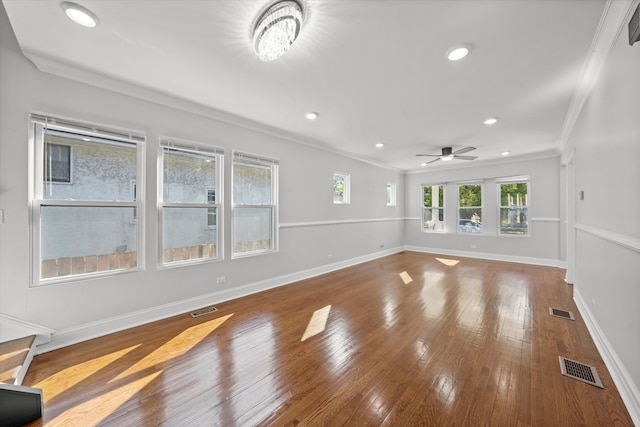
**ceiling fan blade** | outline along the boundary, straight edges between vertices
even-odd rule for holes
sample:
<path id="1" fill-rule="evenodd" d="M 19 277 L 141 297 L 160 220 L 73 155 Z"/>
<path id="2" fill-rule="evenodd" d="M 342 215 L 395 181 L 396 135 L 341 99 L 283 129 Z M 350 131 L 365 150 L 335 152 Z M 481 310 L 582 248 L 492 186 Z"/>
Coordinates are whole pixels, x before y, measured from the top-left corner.
<path id="1" fill-rule="evenodd" d="M 440 157 L 437 158 L 431 161 L 427 162 L 427 164 L 430 164 L 438 161 L 441 160 Z"/>
<path id="2" fill-rule="evenodd" d="M 473 160 L 477 158 L 477 156 L 464 156 L 454 155 L 455 160 L 456 159 L 467 160 Z"/>
<path id="3" fill-rule="evenodd" d="M 461 154 L 477 149 L 474 147 L 466 147 L 461 149 L 460 149 L 453 153 L 454 155 Z"/>
<path id="4" fill-rule="evenodd" d="M 416 156 L 424 156 L 437 157 L 441 157 L 441 155 L 437 155 L 425 154 L 416 154 Z"/>

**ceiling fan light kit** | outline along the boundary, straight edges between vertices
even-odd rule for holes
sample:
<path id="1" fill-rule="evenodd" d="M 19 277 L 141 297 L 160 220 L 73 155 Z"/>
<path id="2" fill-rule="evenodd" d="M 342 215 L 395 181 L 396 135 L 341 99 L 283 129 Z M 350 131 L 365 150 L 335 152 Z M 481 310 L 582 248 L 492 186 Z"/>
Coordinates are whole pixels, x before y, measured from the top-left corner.
<path id="1" fill-rule="evenodd" d="M 430 161 L 425 164 L 428 164 L 436 162 L 440 160 L 445 161 L 450 161 L 454 159 L 465 160 L 475 160 L 478 156 L 463 156 L 463 154 L 476 149 L 475 147 L 465 147 L 453 152 L 452 147 L 443 147 L 441 150 L 442 153 L 438 155 L 430 154 L 416 154 L 416 156 L 421 156 L 436 157 L 436 159 Z"/>

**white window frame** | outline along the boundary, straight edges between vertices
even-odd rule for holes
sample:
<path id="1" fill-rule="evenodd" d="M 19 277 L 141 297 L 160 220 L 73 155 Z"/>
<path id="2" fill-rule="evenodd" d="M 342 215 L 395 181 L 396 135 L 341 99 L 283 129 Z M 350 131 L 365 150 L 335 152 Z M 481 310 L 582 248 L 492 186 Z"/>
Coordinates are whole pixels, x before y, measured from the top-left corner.
<path id="1" fill-rule="evenodd" d="M 73 282 L 89 278 L 107 276 L 144 270 L 144 224 L 141 220 L 137 225 L 136 246 L 136 267 L 124 269 L 118 269 L 46 278 L 41 278 L 42 261 L 40 257 L 42 244 L 41 227 L 41 215 L 43 207 L 95 207 L 116 208 L 130 207 L 135 209 L 139 217 L 143 217 L 144 209 L 144 151 L 145 136 L 140 133 L 127 131 L 37 114 L 30 114 L 28 131 L 29 145 L 29 210 L 31 231 L 30 270 L 30 286 L 39 286 L 57 283 Z M 68 185 L 74 181 L 71 176 L 71 182 L 58 183 L 51 181 L 45 181 L 44 163 L 44 142 L 45 132 L 50 129 L 85 135 L 89 137 L 102 138 L 136 145 L 136 178 L 139 183 L 137 195 L 137 199 L 132 201 L 109 201 L 54 199 L 44 199 L 43 185 Z M 71 153 L 71 160 L 73 164 L 73 153 Z M 70 165 L 70 173 L 74 169 Z"/>
<path id="2" fill-rule="evenodd" d="M 212 208 L 208 208 L 207 215 L 205 227 L 208 229 L 217 229 L 218 219 L 217 221 L 218 215 L 218 209 Z M 217 198 L 217 194 L 216 189 L 207 189 L 206 199 L 208 204 L 216 204 Z M 211 216 L 215 217 L 215 225 L 212 225 L 208 222 Z M 210 200 L 211 193 L 213 193 L 213 201 Z"/>
<path id="3" fill-rule="evenodd" d="M 350 174 L 341 172 L 334 172 L 332 176 L 332 184 L 333 192 L 332 190 L 333 200 L 333 204 L 341 204 L 345 205 L 350 204 Z M 343 200 L 339 201 L 335 200 L 335 191 L 334 182 L 336 177 L 342 177 L 344 181 Z"/>
<path id="4" fill-rule="evenodd" d="M 421 228 L 422 232 L 429 233 L 437 233 L 442 234 L 447 232 L 446 223 L 447 213 L 445 209 L 447 196 L 446 191 L 446 185 L 443 183 L 435 183 L 433 184 L 425 184 L 421 185 L 421 219 L 420 217 L 421 224 Z M 438 230 L 425 228 L 424 219 L 424 212 L 427 210 L 432 210 L 437 209 L 443 212 L 443 220 L 442 222 L 444 226 L 442 230 Z M 443 202 L 442 206 L 432 206 L 430 207 L 424 206 L 424 193 L 426 187 L 441 187 L 443 194 Z M 433 199 L 433 192 L 432 197 Z"/>
<path id="5" fill-rule="evenodd" d="M 223 218 L 223 202 L 224 149 L 215 146 L 211 146 L 173 138 L 161 137 L 159 141 L 158 158 L 158 240 L 158 258 L 157 263 L 159 268 L 172 268 L 181 266 L 214 262 L 224 259 L 224 244 L 223 227 L 217 227 L 216 256 L 168 262 L 164 263 L 163 213 L 165 208 L 171 208 L 198 209 L 207 208 L 207 219 L 204 226 L 207 228 L 209 209 L 216 208 L 218 224 Z M 216 203 L 212 204 L 208 202 L 208 198 L 202 203 L 164 202 L 164 149 L 169 149 L 186 153 L 192 153 L 198 155 L 208 155 L 215 158 L 216 164 L 215 192 L 216 196 Z"/>
<path id="6" fill-rule="evenodd" d="M 279 248 L 278 190 L 279 188 L 279 160 L 263 156 L 255 155 L 244 152 L 233 151 L 232 170 L 232 188 L 235 184 L 234 175 L 234 168 L 236 164 L 243 164 L 253 166 L 263 167 L 271 169 L 271 204 L 243 204 L 237 203 L 233 198 L 234 191 L 231 189 L 232 197 L 232 232 L 231 246 L 232 259 L 242 258 L 278 252 Z M 236 252 L 235 247 L 236 243 L 235 216 L 236 212 L 242 209 L 250 209 L 253 208 L 271 208 L 271 243 L 269 248 L 243 252 Z"/>
<path id="7" fill-rule="evenodd" d="M 464 235 L 481 235 L 485 234 L 484 225 L 482 230 L 478 232 L 461 232 L 459 228 L 460 226 L 460 222 L 462 219 L 460 216 L 460 209 L 471 209 L 476 208 L 483 212 L 484 197 L 484 183 L 481 181 L 475 181 L 473 182 L 461 182 L 457 184 L 457 196 L 456 204 L 457 202 L 456 227 L 456 233 Z M 460 206 L 460 187 L 474 185 L 480 186 L 481 196 L 482 201 L 480 206 Z M 483 224 L 484 212 L 481 217 L 480 223 Z"/>
<path id="8" fill-rule="evenodd" d="M 397 201 L 396 190 L 396 184 L 391 182 L 388 182 L 386 187 L 387 189 L 387 206 L 396 206 Z"/>
<path id="9" fill-rule="evenodd" d="M 501 178 L 496 180 L 497 192 L 498 218 L 497 222 L 498 230 L 498 236 L 505 237 L 530 237 L 531 233 L 530 211 L 531 207 L 530 203 L 531 185 L 529 176 L 517 176 L 519 177 Z M 524 234 L 518 234 L 502 233 L 501 210 L 501 209 L 505 208 L 527 209 L 527 232 Z M 519 183 L 525 183 L 527 186 L 527 194 L 525 203 L 520 205 L 502 206 L 501 195 L 501 184 L 517 184 Z"/>
<path id="10" fill-rule="evenodd" d="M 132 199 L 136 201 L 137 195 L 137 180 L 130 180 L 130 194 Z M 131 223 L 137 223 L 138 214 L 138 210 L 134 209 L 131 214 Z"/>

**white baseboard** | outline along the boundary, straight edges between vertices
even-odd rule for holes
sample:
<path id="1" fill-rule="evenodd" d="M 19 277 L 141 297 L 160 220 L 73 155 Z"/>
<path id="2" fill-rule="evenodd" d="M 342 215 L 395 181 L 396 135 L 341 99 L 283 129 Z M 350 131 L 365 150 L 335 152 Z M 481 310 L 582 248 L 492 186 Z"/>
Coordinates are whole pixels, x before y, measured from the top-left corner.
<path id="1" fill-rule="evenodd" d="M 593 315 L 577 289 L 574 286 L 574 299 L 578 309 L 585 321 L 586 325 L 593 340 L 605 363 L 635 425 L 640 426 L 640 391 L 637 385 L 632 381 L 629 373 L 602 331 Z"/>
<path id="2" fill-rule="evenodd" d="M 50 341 L 52 335 L 58 332 L 54 329 L 53 329 L 17 318 L 12 316 L 0 313 L 0 342 L 4 342 L 32 335 L 36 335 L 35 345 L 39 345 Z"/>
<path id="3" fill-rule="evenodd" d="M 405 250 L 434 254 L 440 254 L 450 256 L 454 256 L 479 259 L 528 264 L 564 268 L 566 267 L 566 262 L 554 259 L 539 258 L 515 256 L 500 254 L 476 252 L 454 250 L 450 250 L 439 248 L 435 248 L 415 246 L 405 246 Z"/>
<path id="4" fill-rule="evenodd" d="M 131 313 L 56 331 L 51 337 L 51 341 L 37 347 L 37 353 L 40 354 L 105 335 L 144 324 L 193 311 L 197 309 L 292 283 L 369 261 L 403 251 L 404 247 L 398 247 L 350 259 L 248 284 L 195 297 Z"/>

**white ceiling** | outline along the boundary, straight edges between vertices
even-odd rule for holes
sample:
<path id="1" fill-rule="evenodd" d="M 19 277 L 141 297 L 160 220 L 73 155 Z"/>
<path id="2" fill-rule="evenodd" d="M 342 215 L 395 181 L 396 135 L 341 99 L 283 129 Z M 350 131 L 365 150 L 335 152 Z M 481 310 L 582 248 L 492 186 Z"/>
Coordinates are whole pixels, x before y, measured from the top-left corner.
<path id="1" fill-rule="evenodd" d="M 605 0 L 302 0 L 306 16 L 299 39 L 285 55 L 272 63 L 262 63 L 253 52 L 250 33 L 256 16 L 272 1 L 263 0 L 75 0 L 98 15 L 101 24 L 90 30 L 68 20 L 57 0 L 2 0 L 21 48 L 40 69 L 75 79 L 82 72 L 83 80 L 100 85 L 113 80 L 157 92 L 212 109 L 211 114 L 302 142 L 323 147 L 403 171 L 442 167 L 442 161 L 422 168 L 416 153 L 439 153 L 443 146 L 478 148 L 466 154 L 479 156 L 472 164 L 499 158 L 502 151 L 509 150 L 517 157 L 560 151 L 562 132 L 605 7 Z M 469 43 L 473 48 L 469 56 L 455 63 L 445 59 L 446 50 L 459 43 Z M 319 111 L 320 117 L 312 122 L 303 117 L 306 111 Z M 493 115 L 501 120 L 490 127 L 482 122 Z M 472 162 L 454 159 L 449 165 Z M 375 149 L 376 142 L 384 142 L 384 149 Z"/>

